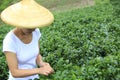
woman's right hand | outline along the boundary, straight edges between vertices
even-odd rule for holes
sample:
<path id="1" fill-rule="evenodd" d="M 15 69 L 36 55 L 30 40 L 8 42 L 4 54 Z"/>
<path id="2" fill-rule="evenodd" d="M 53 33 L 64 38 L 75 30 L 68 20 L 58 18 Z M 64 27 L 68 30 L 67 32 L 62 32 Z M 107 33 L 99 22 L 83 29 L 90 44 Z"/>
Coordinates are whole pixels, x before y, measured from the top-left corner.
<path id="1" fill-rule="evenodd" d="M 54 70 L 53 69 L 49 64 L 48 62 L 47 64 L 39 68 L 39 74 L 41 74 L 47 76 L 53 73 L 54 73 Z"/>

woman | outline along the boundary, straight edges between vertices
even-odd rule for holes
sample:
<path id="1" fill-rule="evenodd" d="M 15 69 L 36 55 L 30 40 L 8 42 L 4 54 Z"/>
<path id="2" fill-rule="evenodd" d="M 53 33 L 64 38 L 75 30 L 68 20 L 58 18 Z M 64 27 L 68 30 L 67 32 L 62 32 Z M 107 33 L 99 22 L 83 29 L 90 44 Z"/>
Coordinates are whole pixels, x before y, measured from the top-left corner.
<path id="1" fill-rule="evenodd" d="M 39 40 L 41 36 L 41 34 L 38 28 L 36 27 L 43 27 L 48 25 L 52 23 L 54 18 L 53 19 L 53 15 L 45 8 L 36 3 L 34 0 L 23 0 L 5 9 L 1 14 L 1 19 L 6 23 L 15 26 L 15 28 L 9 32 L 6 36 L 3 41 L 3 51 L 5 54 L 7 62 L 9 69 L 9 79 L 7 80 L 27 80 L 31 79 L 33 80 L 37 78 L 39 79 L 39 78 L 38 74 L 45 75 L 47 76 L 53 73 L 54 73 L 54 71 L 52 67 L 51 67 L 49 63 L 43 62 L 42 57 L 39 52 Z M 38 66 L 40 67 L 37 67 Z"/>

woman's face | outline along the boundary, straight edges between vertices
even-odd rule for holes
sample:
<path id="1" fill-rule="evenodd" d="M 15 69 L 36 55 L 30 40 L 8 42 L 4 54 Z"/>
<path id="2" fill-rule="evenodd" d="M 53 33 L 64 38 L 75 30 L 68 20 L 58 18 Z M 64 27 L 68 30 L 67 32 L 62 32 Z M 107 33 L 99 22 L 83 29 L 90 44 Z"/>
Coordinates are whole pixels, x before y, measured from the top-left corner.
<path id="1" fill-rule="evenodd" d="M 32 29 L 28 29 L 24 28 L 23 30 L 22 28 L 22 32 L 25 34 L 31 34 L 35 29 L 36 28 Z"/>

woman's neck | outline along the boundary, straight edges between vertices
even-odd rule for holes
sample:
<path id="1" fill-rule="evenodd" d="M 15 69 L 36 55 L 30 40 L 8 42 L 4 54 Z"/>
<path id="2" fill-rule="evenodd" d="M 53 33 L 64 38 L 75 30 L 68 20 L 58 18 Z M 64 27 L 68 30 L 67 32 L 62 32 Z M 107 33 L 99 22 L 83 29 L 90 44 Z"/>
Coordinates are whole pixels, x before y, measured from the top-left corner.
<path id="1" fill-rule="evenodd" d="M 19 37 L 27 37 L 33 34 L 31 33 L 27 34 L 22 31 L 22 29 L 16 28 L 14 30 L 15 35 L 17 35 Z"/>
<path id="2" fill-rule="evenodd" d="M 13 30 L 14 34 L 24 43 L 27 44 L 31 42 L 32 40 L 32 33 L 28 34 L 26 34 L 21 30 L 23 29 L 19 29 L 17 28 Z"/>

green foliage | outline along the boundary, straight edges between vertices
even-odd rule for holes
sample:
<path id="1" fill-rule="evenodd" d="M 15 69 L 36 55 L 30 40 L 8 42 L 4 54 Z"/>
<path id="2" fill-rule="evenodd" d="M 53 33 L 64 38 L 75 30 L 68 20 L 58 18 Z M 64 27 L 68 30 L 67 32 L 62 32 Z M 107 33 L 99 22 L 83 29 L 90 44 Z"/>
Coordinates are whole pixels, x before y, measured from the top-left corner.
<path id="1" fill-rule="evenodd" d="M 119 18 L 117 18 L 113 15 L 114 11 L 114 9 L 112 5 L 107 3 L 106 4 L 96 5 L 97 6 L 87 8 L 74 10 L 70 12 L 65 12 L 57 14 L 55 14 L 55 22 L 49 27 L 41 29 L 42 34 L 41 43 L 40 42 L 41 48 L 41 54 L 45 57 L 44 60 L 52 64 L 56 72 L 56 73 L 51 76 L 47 77 L 42 76 L 40 79 L 51 80 L 65 80 L 69 79 L 74 80 L 109 80 L 114 80 L 114 79 L 118 80 L 120 79 L 119 70 L 119 64 L 113 64 L 117 62 L 119 62 L 119 57 L 117 57 L 116 55 L 120 53 L 120 40 L 119 42 L 120 36 L 119 38 L 120 33 L 120 29 Z M 108 55 L 115 55 L 118 59 L 113 61 L 109 60 L 113 57 L 114 59 L 114 56 L 109 57 Z M 103 69 L 107 72 L 101 71 L 101 69 L 99 66 L 106 67 Z M 96 59 L 97 58 L 102 58 L 102 62 Z M 114 67 L 114 73 L 109 70 L 112 69 L 112 71 Z M 106 65 L 102 65 L 105 64 L 110 64 L 110 66 Z M 98 65 L 98 66 L 94 66 L 93 64 Z"/>
<path id="2" fill-rule="evenodd" d="M 104 57 L 97 57 L 94 59 L 89 61 L 84 65 L 81 67 L 81 75 L 84 80 L 119 80 L 120 78 L 120 66 L 119 68 L 120 64 L 120 54 L 116 55 L 118 56 L 109 55 L 103 58 Z"/>
<path id="3" fill-rule="evenodd" d="M 0 72 L 1 72 L 0 76 L 0 80 L 7 80 L 8 78 L 8 68 L 5 57 L 4 53 L 2 51 L 2 43 L 5 36 L 7 32 L 11 30 L 12 28 L 7 25 L 1 25 L 0 28 L 0 52 L 1 50 L 0 55 Z"/>
<path id="4" fill-rule="evenodd" d="M 41 51 L 45 57 L 46 56 L 53 54 L 52 59 L 55 58 L 55 60 L 59 59 L 59 57 L 63 56 L 65 60 L 66 59 L 69 59 L 70 62 L 81 65 L 88 59 L 92 57 L 102 56 L 103 57 L 108 55 L 109 54 L 116 54 L 119 50 L 120 47 L 118 43 L 119 43 L 119 37 L 118 35 L 120 34 L 119 32 L 120 28 L 119 25 L 119 21 L 112 16 L 113 9 L 111 5 L 102 5 L 104 6 L 99 6 L 87 8 L 83 10 L 75 10 L 71 12 L 67 13 L 61 13 L 57 15 L 55 15 L 55 19 L 56 19 L 53 25 L 48 28 L 46 28 L 42 29 L 42 33 L 43 35 L 41 39 Z M 50 59 L 45 59 L 48 60 Z"/>
<path id="5" fill-rule="evenodd" d="M 0 80 L 7 80 L 8 70 L 8 68 L 6 62 L 5 57 L 0 57 L 0 72 L 1 72 L 0 76 Z"/>
<path id="6" fill-rule="evenodd" d="M 0 12 L 12 4 L 19 1 L 21 0 L 0 0 Z"/>
<path id="7" fill-rule="evenodd" d="M 110 0 L 111 3 L 114 7 L 114 11 L 115 9 L 114 15 L 118 18 L 119 17 L 120 19 L 120 1 L 118 0 Z"/>
<path id="8" fill-rule="evenodd" d="M 7 7 L 10 3 L 11 2 L 13 1 L 11 0 L 0 0 L 0 12 Z"/>
<path id="9" fill-rule="evenodd" d="M 97 5 L 100 4 L 109 3 L 110 0 L 94 0 Z"/>
<path id="10" fill-rule="evenodd" d="M 74 80 L 119 80 L 120 78 L 120 54 L 116 55 L 118 56 L 109 55 L 103 58 L 104 57 L 97 57 L 88 61 L 83 65 L 81 66 L 75 66 L 70 63 L 71 64 L 65 65 L 68 67 L 63 66 L 63 63 L 61 67 L 61 68 L 58 69 L 64 68 L 63 69 L 65 70 L 57 70 L 56 73 L 47 77 L 43 76 L 41 76 L 40 80 L 69 80 L 67 79 Z M 60 58 L 60 62 L 62 63 L 66 61 L 61 61 L 64 60 Z M 59 61 L 58 64 L 60 65 L 62 64 L 59 64 Z M 69 65 L 71 66 L 68 66 Z"/>

